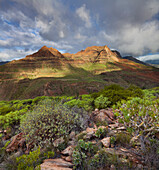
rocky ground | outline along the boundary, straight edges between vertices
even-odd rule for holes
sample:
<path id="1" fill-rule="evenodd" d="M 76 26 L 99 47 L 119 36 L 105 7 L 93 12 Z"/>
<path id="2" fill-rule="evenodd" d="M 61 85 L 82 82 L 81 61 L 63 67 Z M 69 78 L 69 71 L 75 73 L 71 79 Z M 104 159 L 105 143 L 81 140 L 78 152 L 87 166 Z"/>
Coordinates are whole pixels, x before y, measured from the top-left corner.
<path id="1" fill-rule="evenodd" d="M 91 117 L 94 122 L 89 125 L 85 130 L 78 134 L 74 131 L 71 132 L 69 136 L 69 140 L 67 143 L 67 147 L 62 151 L 57 151 L 57 157 L 50 159 L 45 159 L 40 166 L 42 170 L 66 170 L 73 169 L 74 166 L 73 161 L 73 153 L 76 147 L 78 142 L 80 139 L 85 141 L 90 142 L 95 146 L 99 146 L 108 154 L 113 156 L 115 154 L 123 165 L 131 162 L 131 169 L 150 169 L 145 163 L 144 157 L 140 151 L 140 145 L 137 140 L 137 139 L 128 134 L 124 126 L 118 122 L 113 113 L 112 109 L 104 109 L 100 110 L 96 109 L 97 110 L 93 111 Z M 0 132 L 3 136 L 3 143 L 9 140 L 12 142 L 6 147 L 6 152 L 10 153 L 13 152 L 13 155 L 6 158 L 9 162 L 10 159 L 11 161 L 13 156 L 19 156 L 23 153 L 24 154 L 28 154 L 31 148 L 31 146 L 26 145 L 25 139 L 23 133 L 20 133 L 12 137 L 6 133 L 5 130 Z M 56 147 L 65 141 L 62 137 L 54 141 L 53 145 Z M 109 165 L 105 168 L 112 170 L 119 169 L 113 163 Z M 5 169 L 5 162 L 0 163 L 0 170 Z M 155 167 L 151 167 L 152 169 L 156 169 Z M 125 169 L 122 166 L 121 169 Z M 103 123 L 107 122 L 106 124 Z"/>

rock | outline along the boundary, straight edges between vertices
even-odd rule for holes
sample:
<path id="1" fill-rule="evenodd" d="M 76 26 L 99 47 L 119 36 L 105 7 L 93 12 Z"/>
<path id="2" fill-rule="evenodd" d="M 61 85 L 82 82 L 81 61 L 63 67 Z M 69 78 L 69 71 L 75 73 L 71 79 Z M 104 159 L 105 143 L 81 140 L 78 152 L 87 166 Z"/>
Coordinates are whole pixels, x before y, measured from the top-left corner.
<path id="1" fill-rule="evenodd" d="M 73 146 L 68 146 L 66 149 L 61 152 L 63 155 L 67 155 L 72 156 L 74 148 Z"/>
<path id="2" fill-rule="evenodd" d="M 130 143 L 131 144 L 135 144 L 133 143 L 137 144 L 139 136 L 135 136 L 131 138 Z"/>
<path id="3" fill-rule="evenodd" d="M 22 154 L 22 152 L 20 151 L 18 151 L 12 155 L 8 158 L 6 159 L 9 161 L 10 161 L 16 158 L 17 157 L 21 156 Z"/>
<path id="4" fill-rule="evenodd" d="M 91 128 L 88 127 L 86 130 L 87 133 L 90 133 L 94 134 L 95 133 L 97 129 Z"/>
<path id="5" fill-rule="evenodd" d="M 106 109 L 99 110 L 105 113 L 111 120 L 114 120 L 115 118 L 115 116 L 113 112 L 113 109 L 110 108 Z"/>
<path id="6" fill-rule="evenodd" d="M 92 112 L 92 116 L 94 121 L 96 122 L 101 121 L 101 122 L 105 121 L 109 124 L 114 123 L 114 115 L 113 111 L 109 109 L 107 110 L 105 109 L 101 109 L 103 110 L 98 111 L 100 110 L 96 110 Z"/>
<path id="7" fill-rule="evenodd" d="M 97 142 L 98 141 L 94 140 L 90 142 L 93 144 L 97 144 Z"/>
<path id="8" fill-rule="evenodd" d="M 99 126 L 98 129 L 100 128 L 105 129 L 107 129 L 107 126 Z"/>
<path id="9" fill-rule="evenodd" d="M 56 158 L 58 159 L 47 159 L 43 161 L 45 162 L 40 165 L 41 169 L 42 170 L 72 170 L 73 166 L 73 164 L 69 162 L 67 162 L 64 160 L 60 158 Z"/>
<path id="10" fill-rule="evenodd" d="M 104 148 L 105 152 L 106 152 L 113 155 L 115 154 L 122 158 L 125 158 L 123 159 L 127 158 L 130 160 L 128 161 L 132 161 L 134 164 L 138 165 L 136 164 L 142 164 L 142 157 L 136 154 L 130 150 L 129 150 L 125 148 Z"/>
<path id="11" fill-rule="evenodd" d="M 119 132 L 116 130 L 110 130 L 108 134 L 109 136 L 113 136 Z"/>
<path id="12" fill-rule="evenodd" d="M 97 120 L 100 121 L 107 121 L 108 117 L 103 113 L 105 112 L 99 112 L 99 113 L 96 117 Z"/>
<path id="13" fill-rule="evenodd" d="M 69 135 L 70 140 L 71 139 L 75 138 L 75 134 L 76 136 L 75 131 L 72 131 Z"/>
<path id="14" fill-rule="evenodd" d="M 119 123 L 114 123 L 116 124 L 109 124 L 108 127 L 112 128 L 110 129 L 118 128 L 119 127 Z"/>
<path id="15" fill-rule="evenodd" d="M 137 167 L 137 169 L 142 170 L 143 169 L 143 165 L 142 164 L 138 164 Z"/>
<path id="16" fill-rule="evenodd" d="M 75 138 L 78 140 L 81 139 L 85 138 L 83 137 L 88 133 L 85 131 L 80 132 L 79 134 L 77 134 Z"/>
<path id="17" fill-rule="evenodd" d="M 103 138 L 101 141 L 103 145 L 107 148 L 110 146 L 110 137 L 105 137 L 107 138 Z"/>
<path id="18" fill-rule="evenodd" d="M 158 131 L 155 135 L 156 138 L 159 139 L 159 133 Z"/>
<path id="19" fill-rule="evenodd" d="M 68 156 L 64 159 L 68 162 L 72 162 L 72 157 L 70 156 Z"/>
<path id="20" fill-rule="evenodd" d="M 19 145 L 20 146 L 23 147 L 25 140 L 23 136 L 23 133 L 18 133 L 20 134 L 15 135 L 13 138 L 12 142 L 7 146 L 6 151 L 8 152 L 12 152 L 16 150 L 18 150 Z"/>
<path id="21" fill-rule="evenodd" d="M 75 140 L 72 140 L 68 142 L 68 145 L 75 145 L 76 141 L 75 143 Z"/>
<path id="22" fill-rule="evenodd" d="M 110 166 L 110 170 L 116 170 L 115 166 L 113 164 Z"/>
<path id="23" fill-rule="evenodd" d="M 98 109 L 96 107 L 95 112 L 98 112 L 100 110 Z"/>
<path id="24" fill-rule="evenodd" d="M 63 143 L 64 141 L 63 137 L 56 139 L 53 143 L 54 146 L 57 147 L 58 147 L 58 145 Z"/>
<path id="25" fill-rule="evenodd" d="M 125 130 L 127 129 L 123 126 L 118 128 L 116 129 L 118 130 Z"/>
<path id="26" fill-rule="evenodd" d="M 84 137 L 84 139 L 91 139 L 94 135 L 94 133 L 91 132 L 87 133 Z"/>

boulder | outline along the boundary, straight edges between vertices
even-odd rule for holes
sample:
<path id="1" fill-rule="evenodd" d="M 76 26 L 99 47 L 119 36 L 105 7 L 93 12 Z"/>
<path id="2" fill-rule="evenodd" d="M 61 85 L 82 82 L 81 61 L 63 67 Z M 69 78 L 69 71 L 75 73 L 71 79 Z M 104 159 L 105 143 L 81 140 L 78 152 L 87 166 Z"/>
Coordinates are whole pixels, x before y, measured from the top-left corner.
<path id="1" fill-rule="evenodd" d="M 63 155 L 67 155 L 72 156 L 74 148 L 73 146 L 68 146 L 66 149 L 61 152 Z"/>
<path id="2" fill-rule="evenodd" d="M 64 141 L 63 137 L 56 139 L 53 143 L 54 146 L 57 147 L 58 147 L 58 145 L 63 143 Z"/>
<path id="3" fill-rule="evenodd" d="M 110 137 L 105 137 L 107 138 L 103 138 L 101 141 L 103 145 L 107 148 L 109 148 L 110 144 Z"/>
<path id="4" fill-rule="evenodd" d="M 64 160 L 60 158 L 56 158 L 58 159 L 47 159 L 43 161 L 45 162 L 40 165 L 41 170 L 72 170 L 73 166 L 73 164 L 69 162 L 67 162 Z"/>
<path id="5" fill-rule="evenodd" d="M 13 139 L 9 145 L 7 146 L 6 151 L 8 152 L 12 152 L 16 150 L 18 150 L 19 147 L 22 147 L 20 148 L 24 147 L 25 143 L 25 139 L 23 135 L 23 133 L 20 133 L 16 135 L 11 139 Z"/>
<path id="6" fill-rule="evenodd" d="M 108 110 L 104 109 L 99 110 L 95 109 L 96 110 L 92 112 L 92 115 L 94 122 L 102 121 L 101 122 L 105 121 L 109 124 L 110 124 L 114 123 L 115 119 L 115 117 L 112 109 L 106 109 Z"/>

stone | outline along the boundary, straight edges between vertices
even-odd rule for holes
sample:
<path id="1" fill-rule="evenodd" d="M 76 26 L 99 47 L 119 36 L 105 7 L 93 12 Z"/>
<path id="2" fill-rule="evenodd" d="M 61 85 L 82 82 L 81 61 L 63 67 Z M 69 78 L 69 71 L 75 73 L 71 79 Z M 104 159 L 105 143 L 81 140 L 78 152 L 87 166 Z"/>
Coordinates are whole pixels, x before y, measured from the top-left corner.
<path id="1" fill-rule="evenodd" d="M 101 141 L 103 145 L 107 148 L 109 148 L 110 144 L 110 137 L 105 137 L 107 138 L 103 138 Z"/>
<path id="2" fill-rule="evenodd" d="M 107 109 L 103 109 L 99 111 L 93 111 L 92 114 L 93 120 L 96 122 L 101 121 L 101 122 L 105 121 L 109 124 L 114 123 L 113 113 L 110 113 L 112 112 L 105 110 Z"/>
<path id="3" fill-rule="evenodd" d="M 72 162 L 72 157 L 70 156 L 68 156 L 64 159 L 68 162 Z"/>
<path id="4" fill-rule="evenodd" d="M 115 118 L 115 116 L 113 112 L 113 109 L 110 108 L 106 109 L 99 110 L 105 113 L 105 115 L 106 115 L 112 120 L 116 119 Z"/>
<path id="5" fill-rule="evenodd" d="M 159 139 L 159 133 L 158 131 L 155 135 L 156 138 Z"/>
<path id="6" fill-rule="evenodd" d="M 116 129 L 118 130 L 125 130 L 127 129 L 123 126 L 118 128 Z"/>
<path id="7" fill-rule="evenodd" d="M 91 128 L 88 127 L 86 130 L 87 133 L 90 133 L 94 134 L 95 133 L 97 129 Z"/>
<path id="8" fill-rule="evenodd" d="M 48 159 L 44 160 L 44 162 L 40 165 L 41 169 L 42 170 L 72 170 L 73 166 L 74 165 L 70 162 L 68 162 L 60 158 L 56 158 L 58 159 Z"/>
<path id="9" fill-rule="evenodd" d="M 11 160 L 22 155 L 22 152 L 20 151 L 18 151 L 6 159 L 9 161 L 11 161 Z"/>
<path id="10" fill-rule="evenodd" d="M 75 140 L 70 140 L 72 141 L 68 141 L 68 145 L 75 145 L 76 141 L 75 143 Z"/>
<path id="11" fill-rule="evenodd" d="M 99 126 L 98 129 L 100 128 L 105 129 L 107 129 L 107 126 Z"/>
<path id="12" fill-rule="evenodd" d="M 76 136 L 75 131 L 72 131 L 69 135 L 70 140 L 71 139 L 75 138 L 75 134 Z"/>
<path id="13" fill-rule="evenodd" d="M 142 157 L 136 154 L 130 150 L 129 150 L 125 148 L 104 148 L 105 152 L 106 152 L 113 155 L 115 154 L 119 156 L 120 157 L 125 159 L 126 158 L 130 160 L 128 161 L 132 161 L 134 164 L 138 165 L 136 164 L 142 164 Z"/>
<path id="14" fill-rule="evenodd" d="M 88 133 L 85 131 L 80 132 L 79 134 L 77 134 L 75 138 L 78 140 L 81 139 L 85 138 L 83 137 Z"/>
<path id="15" fill-rule="evenodd" d="M 110 170 L 116 170 L 115 166 L 113 164 L 110 166 Z"/>
<path id="16" fill-rule="evenodd" d="M 8 152 L 12 152 L 16 150 L 18 150 L 19 145 L 22 147 L 25 141 L 24 136 L 23 138 L 23 133 L 20 133 L 16 135 L 11 139 L 13 139 L 11 143 L 7 146 L 6 151 Z"/>
<path id="17" fill-rule="evenodd" d="M 119 123 L 114 123 L 116 124 L 109 124 L 108 127 L 113 128 L 111 129 L 118 128 L 119 127 Z"/>
<path id="18" fill-rule="evenodd" d="M 68 146 L 66 149 L 61 152 L 63 155 L 67 155 L 72 156 L 74 148 L 73 146 Z"/>
<path id="19" fill-rule="evenodd" d="M 98 112 L 100 110 L 98 109 L 96 107 L 95 112 Z"/>
<path id="20" fill-rule="evenodd" d="M 84 137 L 84 139 L 91 139 L 94 135 L 94 133 L 91 132 L 87 133 Z"/>
<path id="21" fill-rule="evenodd" d="M 54 146 L 57 147 L 58 147 L 58 145 L 63 143 L 64 141 L 63 137 L 56 139 L 53 143 Z"/>
<path id="22" fill-rule="evenodd" d="M 137 167 L 137 169 L 142 170 L 144 166 L 142 164 L 138 164 Z"/>

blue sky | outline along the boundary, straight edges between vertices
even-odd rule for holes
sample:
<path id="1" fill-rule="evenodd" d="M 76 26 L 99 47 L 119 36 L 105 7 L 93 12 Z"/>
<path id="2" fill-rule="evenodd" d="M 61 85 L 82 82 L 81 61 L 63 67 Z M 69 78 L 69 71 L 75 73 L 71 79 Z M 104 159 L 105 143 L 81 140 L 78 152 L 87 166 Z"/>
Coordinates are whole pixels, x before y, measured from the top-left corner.
<path id="1" fill-rule="evenodd" d="M 150 58 L 155 59 L 159 59 L 159 0 L 0 0 L 0 61 L 11 60 L 17 58 L 21 58 L 38 50 L 44 45 L 55 48 L 63 52 L 75 53 L 89 46 L 98 45 L 106 45 L 110 48 L 118 50 L 123 56 L 127 55 L 142 56 Z"/>

